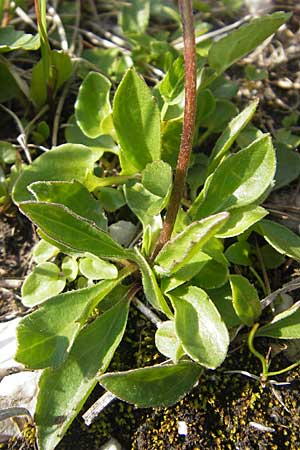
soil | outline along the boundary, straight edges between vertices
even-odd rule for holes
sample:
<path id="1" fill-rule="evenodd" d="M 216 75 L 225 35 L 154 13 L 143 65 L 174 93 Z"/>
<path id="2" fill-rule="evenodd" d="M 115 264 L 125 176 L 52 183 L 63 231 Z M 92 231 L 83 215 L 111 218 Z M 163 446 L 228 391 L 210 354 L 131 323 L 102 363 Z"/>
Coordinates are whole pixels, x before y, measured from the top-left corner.
<path id="1" fill-rule="evenodd" d="M 60 444 L 57 450 L 98 450 L 112 435 L 128 450 L 280 450 L 285 449 L 298 450 L 300 440 L 300 407 L 299 403 L 300 369 L 296 368 L 287 375 L 276 377 L 276 381 L 290 381 L 290 385 L 280 386 L 269 384 L 263 386 L 261 382 L 240 373 L 226 373 L 231 370 L 242 370 L 257 376 L 260 371 L 259 361 L 251 355 L 243 344 L 231 350 L 230 356 L 220 370 L 203 372 L 197 387 L 174 407 L 151 410 L 142 410 L 118 401 L 112 402 L 90 428 L 85 426 L 81 416 L 103 393 L 98 386 Z M 272 132 L 281 126 L 282 119 L 300 105 L 299 88 L 300 79 L 299 8 L 297 1 L 277 2 L 278 9 L 294 10 L 295 14 L 287 26 L 278 34 L 275 42 L 261 50 L 260 55 L 253 60 L 249 58 L 235 68 L 233 76 L 241 85 L 237 101 L 241 104 L 258 95 L 261 100 L 257 125 Z M 20 286 L 31 265 L 31 250 L 36 240 L 36 235 L 30 223 L 12 207 L 0 219 L 0 322 L 26 313 L 20 301 Z M 145 366 L 159 361 L 151 342 L 154 331 L 153 326 L 135 310 L 131 313 L 128 331 L 112 363 L 112 368 L 125 369 L 131 366 Z M 292 221 L 292 228 L 299 227 L 299 184 L 297 180 L 292 185 L 268 198 L 268 205 L 276 218 L 284 217 Z M 299 273 L 299 267 L 290 261 L 280 269 L 270 273 L 271 286 L 274 290 Z M 269 75 L 267 80 L 256 82 L 242 81 L 244 65 L 247 61 L 268 69 Z M 36 448 L 34 441 L 34 430 L 29 426 L 22 441 L 12 441 L 5 445 L 0 444 L 0 449 L 31 450 Z M 284 357 L 284 352 L 280 352 L 274 360 L 274 370 L 287 366 L 291 363 Z M 184 421 L 187 426 L 187 435 L 178 434 L 178 421 Z M 260 343 L 262 352 L 267 353 L 269 343 L 264 341 Z M 121 356 L 129 355 L 121 368 Z M 131 348 L 130 356 L 127 349 Z"/>

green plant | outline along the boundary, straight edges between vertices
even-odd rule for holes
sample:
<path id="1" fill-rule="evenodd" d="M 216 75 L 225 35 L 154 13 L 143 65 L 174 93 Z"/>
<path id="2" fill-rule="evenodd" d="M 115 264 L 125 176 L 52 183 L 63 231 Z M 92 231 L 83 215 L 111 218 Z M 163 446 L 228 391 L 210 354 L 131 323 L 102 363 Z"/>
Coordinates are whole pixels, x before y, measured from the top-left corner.
<path id="1" fill-rule="evenodd" d="M 231 119 L 227 126 L 219 128 L 220 116 L 231 107 L 228 101 L 217 102 L 213 94 L 224 71 L 274 32 L 289 16 L 281 12 L 257 19 L 211 45 L 207 57 L 196 58 L 191 1 L 180 0 L 183 24 L 185 75 L 181 59 L 172 62 L 166 76 L 152 91 L 134 69 L 129 69 L 118 86 L 112 107 L 110 103 L 111 82 L 103 75 L 91 73 L 84 79 L 76 101 L 75 114 L 66 133 L 69 143 L 56 147 L 40 156 L 22 172 L 13 189 L 14 202 L 37 226 L 42 240 L 34 251 L 37 265 L 25 281 L 22 291 L 24 305 L 39 307 L 19 323 L 16 359 L 32 369 L 43 369 L 35 416 L 38 442 L 42 450 L 54 449 L 78 413 L 97 382 L 120 398 L 141 407 L 170 406 L 193 388 L 204 368 L 217 369 L 226 357 L 230 341 L 229 330 L 237 332 L 245 326 L 250 328 L 249 348 L 254 353 L 253 335 L 288 339 L 300 337 L 298 304 L 258 328 L 257 324 L 263 309 L 256 289 L 245 276 L 230 273 L 229 259 L 235 263 L 237 258 L 248 263 L 246 242 L 251 232 L 261 235 L 278 253 L 300 260 L 300 238 L 284 227 L 263 218 L 269 213 L 260 205 L 273 187 L 276 164 L 275 152 L 269 135 L 261 134 L 241 150 L 236 151 L 233 145 L 256 111 L 257 100 Z M 125 331 L 130 304 L 136 295 L 158 314 L 159 322 L 155 343 L 165 361 L 161 364 L 117 373 L 105 373 Z M 209 133 L 222 132 L 209 155 L 191 154 L 192 146 L 203 140 L 198 131 L 203 122 Z M 116 214 L 116 221 L 108 225 L 106 212 Z M 74 284 L 72 289 L 62 293 L 67 280 Z M 122 208 L 126 208 L 126 221 L 116 213 Z M 232 237 L 245 246 L 232 248 Z M 183 196 L 187 185 L 191 190 L 190 198 Z M 82 138 L 87 146 L 77 144 Z M 263 379 L 270 375 L 263 369 Z M 174 182 L 171 174 L 175 165 Z"/>

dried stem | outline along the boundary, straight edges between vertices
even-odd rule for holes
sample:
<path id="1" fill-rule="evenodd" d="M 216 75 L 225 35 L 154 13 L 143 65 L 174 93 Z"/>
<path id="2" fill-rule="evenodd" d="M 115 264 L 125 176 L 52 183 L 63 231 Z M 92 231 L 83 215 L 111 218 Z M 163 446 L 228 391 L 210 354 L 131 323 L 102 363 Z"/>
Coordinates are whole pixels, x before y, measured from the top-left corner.
<path id="1" fill-rule="evenodd" d="M 184 191 L 187 171 L 192 148 L 195 124 L 196 106 L 196 81 L 197 77 L 196 66 L 196 53 L 194 29 L 192 6 L 192 0 L 180 0 L 179 3 L 183 26 L 184 53 L 185 75 L 185 104 L 184 111 L 183 130 L 180 149 L 177 164 L 173 187 L 163 227 L 152 256 L 152 261 L 162 248 L 169 240 L 173 230 L 180 204 Z"/>

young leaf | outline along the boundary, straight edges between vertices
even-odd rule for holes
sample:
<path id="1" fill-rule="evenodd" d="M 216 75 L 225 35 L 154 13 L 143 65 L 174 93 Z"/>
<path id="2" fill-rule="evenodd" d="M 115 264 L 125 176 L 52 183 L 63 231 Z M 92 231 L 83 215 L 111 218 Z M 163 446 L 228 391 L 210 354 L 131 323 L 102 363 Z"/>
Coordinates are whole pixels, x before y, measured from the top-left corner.
<path id="1" fill-rule="evenodd" d="M 62 271 L 69 282 L 72 282 L 77 278 L 78 274 L 78 264 L 75 258 L 70 256 L 65 256 L 62 261 L 61 267 Z"/>
<path id="2" fill-rule="evenodd" d="M 40 46 L 40 40 L 38 35 L 34 36 L 30 34 L 26 34 L 22 31 L 15 30 L 12 26 L 0 27 L 0 53 L 3 53 L 18 49 L 29 50 L 37 50 Z"/>
<path id="3" fill-rule="evenodd" d="M 173 315 L 159 287 L 157 281 L 153 272 L 151 268 L 146 260 L 137 248 L 135 246 L 135 260 L 138 265 L 142 275 L 142 280 L 144 291 L 146 298 L 153 307 L 165 313 L 168 317 L 172 319 Z"/>
<path id="4" fill-rule="evenodd" d="M 143 79 L 132 69 L 129 69 L 119 86 L 114 97 L 113 112 L 113 119 L 115 127 L 121 146 L 121 153 L 120 151 L 122 169 L 123 173 L 130 174 L 143 170 L 148 163 L 160 159 L 161 148 L 160 135 L 160 115 L 158 107 L 152 95 L 150 90 Z"/>
<path id="5" fill-rule="evenodd" d="M 228 220 L 220 231 L 215 236 L 222 239 L 236 236 L 241 234 L 253 225 L 258 222 L 268 214 L 268 211 L 263 208 L 259 206 L 254 206 L 250 205 L 245 207 L 234 209 L 230 211 L 230 216 Z"/>
<path id="6" fill-rule="evenodd" d="M 71 347 L 78 333 L 92 311 L 103 298 L 120 282 L 123 277 L 119 276 L 118 280 L 110 281 L 103 281 L 94 286 L 79 290 L 70 291 L 51 298 L 36 311 L 22 319 L 18 327 L 17 332 L 18 346 L 16 354 L 16 359 L 31 369 L 39 369 L 51 366 L 57 367 L 62 363 Z"/>
<path id="7" fill-rule="evenodd" d="M 105 133 L 103 131 L 102 125 L 103 121 L 111 112 L 110 100 L 109 99 L 111 84 L 107 78 L 101 74 L 96 72 L 90 72 L 86 77 L 81 85 L 75 105 L 75 115 L 77 123 L 84 134 L 90 138 L 96 138 Z"/>
<path id="8" fill-rule="evenodd" d="M 59 252 L 59 249 L 42 239 L 35 246 L 33 250 L 33 255 L 34 261 L 38 264 L 45 262 L 51 259 L 56 256 Z"/>
<path id="9" fill-rule="evenodd" d="M 202 289 L 192 286 L 184 288 L 179 288 L 168 295 L 170 296 L 175 310 L 175 320 L 176 332 L 182 344 L 184 351 L 196 362 L 210 369 L 214 369 L 221 365 L 226 356 L 229 343 L 229 337 L 227 329 L 217 309 L 206 293 Z"/>
<path id="10" fill-rule="evenodd" d="M 300 261 L 300 237 L 284 226 L 275 222 L 267 220 L 262 220 L 255 228 L 256 231 L 263 236 L 268 243 L 280 253 Z"/>
<path id="11" fill-rule="evenodd" d="M 172 359 L 175 363 L 185 354 L 182 348 L 181 343 L 176 334 L 175 325 L 174 321 L 169 321 L 165 321 L 160 323 L 156 332 L 155 337 L 155 344 L 160 353 L 167 357 Z"/>
<path id="12" fill-rule="evenodd" d="M 132 370 L 125 372 L 108 373 L 100 377 L 100 382 L 102 386 L 122 400 L 132 403 L 141 408 L 158 407 L 165 407 L 173 405 L 181 399 L 185 394 L 191 390 L 198 379 L 202 370 L 199 365 L 186 361 L 175 365 L 154 366 L 150 367 Z"/>
<path id="13" fill-rule="evenodd" d="M 231 155 L 220 164 L 212 175 L 208 178 L 204 188 L 204 195 L 200 194 L 190 209 L 190 213 L 195 219 L 199 219 L 208 215 L 221 211 L 247 206 L 259 199 L 265 192 L 272 182 L 275 172 L 276 164 L 275 155 L 270 136 L 265 135 L 248 146 L 236 154 Z"/>
<path id="14" fill-rule="evenodd" d="M 52 181 L 36 182 L 29 185 L 28 190 L 33 193 L 37 201 L 61 204 L 67 207 L 78 215 L 95 223 L 100 228 L 105 230 L 107 227 L 107 219 L 103 212 L 100 204 L 90 193 L 85 186 L 77 181 Z"/>
<path id="15" fill-rule="evenodd" d="M 230 148 L 238 135 L 249 122 L 253 116 L 255 112 L 258 105 L 258 100 L 255 100 L 246 107 L 241 113 L 234 117 L 225 129 L 222 134 L 217 141 L 212 151 L 211 158 L 210 156 L 211 161 L 208 168 L 207 174 L 210 175 L 215 169 L 219 164 L 222 159 L 227 153 Z"/>
<path id="16" fill-rule="evenodd" d="M 26 188 L 35 181 L 69 181 L 76 180 L 84 185 L 90 173 L 93 173 L 95 161 L 99 158 L 98 151 L 93 151 L 83 145 L 71 144 L 65 144 L 55 148 L 48 152 L 42 154 L 40 157 L 36 158 L 32 164 L 24 169 L 18 179 L 13 189 L 13 199 L 15 203 L 28 200 L 33 200 L 34 196 Z"/>
<path id="17" fill-rule="evenodd" d="M 49 262 L 43 262 L 36 266 L 30 274 L 26 278 L 22 286 L 21 294 L 23 306 L 32 307 L 43 302 L 49 298 L 59 294 L 64 289 L 66 282 L 65 275 L 60 273 L 60 269 L 56 264 Z"/>
<path id="18" fill-rule="evenodd" d="M 223 38 L 212 44 L 209 52 L 208 59 L 209 65 L 219 73 L 221 73 L 242 57 L 253 50 L 267 38 L 273 34 L 277 29 L 289 19 L 290 14 L 279 12 L 258 18 L 232 32 Z"/>
<path id="19" fill-rule="evenodd" d="M 150 15 L 150 0 L 128 0 L 122 8 L 121 12 L 120 23 L 124 34 L 132 33 L 143 34 L 146 30 L 149 21 Z"/>
<path id="20" fill-rule="evenodd" d="M 39 391 L 35 414 L 35 421 L 37 428 L 37 438 L 40 449 L 47 450 L 53 450 L 62 438 L 70 425 L 82 407 L 87 398 L 97 383 L 96 376 L 99 371 L 104 372 L 109 364 L 123 336 L 127 320 L 129 305 L 128 299 L 118 303 L 87 326 L 80 332 L 69 354 L 63 364 L 55 369 L 49 368 L 44 371 L 39 382 Z"/>
<path id="21" fill-rule="evenodd" d="M 142 173 L 142 183 L 145 188 L 150 192 L 155 195 L 162 198 L 166 197 L 170 189 L 172 182 L 172 169 L 168 164 L 163 161 L 154 161 L 153 163 L 149 163 L 145 168 Z"/>
<path id="22" fill-rule="evenodd" d="M 241 325 L 241 322 L 235 311 L 233 307 L 232 300 L 232 293 L 229 281 L 228 283 L 219 288 L 215 289 L 210 289 L 209 294 L 210 298 L 214 303 L 226 325 L 228 329 Z"/>
<path id="23" fill-rule="evenodd" d="M 95 257 L 87 257 L 85 258 L 81 258 L 79 262 L 79 269 L 82 274 L 87 278 L 94 280 L 105 279 L 115 279 L 118 275 L 118 271 L 116 267 L 112 264 L 99 258 Z"/>
<path id="24" fill-rule="evenodd" d="M 161 95 L 166 103 L 170 105 L 178 103 L 182 100 L 184 93 L 184 64 L 183 57 L 179 56 L 173 63 L 166 74 L 162 81 L 158 85 L 159 90 Z"/>
<path id="25" fill-rule="evenodd" d="M 298 301 L 291 307 L 287 310 L 275 316 L 273 320 L 269 323 L 265 325 L 258 329 L 256 336 L 264 336 L 281 339 L 300 339 L 300 302 Z"/>
<path id="26" fill-rule="evenodd" d="M 24 202 L 19 205 L 25 214 L 45 233 L 56 242 L 64 245 L 75 251 L 84 252 L 88 252 L 101 258 L 126 258 L 130 252 L 124 249 L 111 238 L 108 234 L 97 227 L 87 220 L 77 215 L 68 208 L 58 204 L 42 202 Z"/>
<path id="27" fill-rule="evenodd" d="M 259 318 L 262 310 L 258 295 L 256 290 L 250 283 L 246 278 L 240 275 L 230 275 L 230 283 L 232 291 L 232 300 L 235 311 L 242 323 L 250 327 Z"/>
<path id="28" fill-rule="evenodd" d="M 224 224 L 229 217 L 229 213 L 221 213 L 193 223 L 187 227 L 184 231 L 177 235 L 167 243 L 155 259 L 155 263 L 157 264 L 156 271 L 162 275 L 167 275 L 176 272 L 184 266 L 204 245 Z"/>

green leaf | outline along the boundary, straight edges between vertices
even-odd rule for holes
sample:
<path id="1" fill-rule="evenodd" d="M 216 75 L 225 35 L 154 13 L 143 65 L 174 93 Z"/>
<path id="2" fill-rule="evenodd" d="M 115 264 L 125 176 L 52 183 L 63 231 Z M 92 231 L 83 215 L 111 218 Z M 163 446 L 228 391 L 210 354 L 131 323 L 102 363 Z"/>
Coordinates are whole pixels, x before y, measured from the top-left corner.
<path id="1" fill-rule="evenodd" d="M 176 363 L 184 354 L 184 352 L 182 348 L 181 343 L 176 334 L 175 325 L 174 321 L 165 321 L 160 323 L 157 330 L 155 334 L 155 344 L 159 352 L 165 356 L 165 357 L 170 358 Z"/>
<path id="2" fill-rule="evenodd" d="M 142 408 L 171 406 L 180 400 L 185 394 L 191 390 L 199 377 L 202 370 L 198 365 L 190 362 L 184 362 L 174 365 L 155 366 L 132 370 L 125 372 L 109 373 L 100 377 L 100 383 L 106 389 L 122 400 L 132 403 Z"/>
<path id="3" fill-rule="evenodd" d="M 209 293 L 211 299 L 214 303 L 226 325 L 229 329 L 235 327 L 240 326 L 241 322 L 235 311 L 233 307 L 232 300 L 232 293 L 229 282 L 219 288 L 210 290 Z"/>
<path id="4" fill-rule="evenodd" d="M 234 31 L 218 41 L 213 43 L 209 50 L 208 61 L 210 66 L 218 72 L 221 73 L 234 63 L 253 50 L 267 38 L 273 34 L 277 29 L 289 19 L 290 14 L 279 12 L 277 12 L 271 15 L 266 15 L 256 19 Z"/>
<path id="5" fill-rule="evenodd" d="M 168 193 L 171 187 L 172 183 L 172 170 L 170 166 L 166 163 L 162 161 L 155 161 L 146 165 L 142 173 L 142 183 L 145 188 L 153 194 L 159 197 L 164 198 Z"/>
<path id="6" fill-rule="evenodd" d="M 266 241 L 276 250 L 280 253 L 288 256 L 295 259 L 295 260 L 300 261 L 300 237 L 286 227 L 275 222 L 267 220 L 262 220 L 255 228 L 256 231 L 263 236 Z"/>
<path id="7" fill-rule="evenodd" d="M 33 182 L 27 189 L 34 194 L 36 200 L 43 202 L 55 203 L 63 205 L 80 216 L 93 222 L 100 228 L 105 230 L 107 227 L 107 219 L 103 212 L 100 202 L 95 199 L 89 192 L 85 186 L 76 181 L 67 182 L 67 181 L 54 181 L 49 182 L 45 181 L 46 182 Z"/>
<path id="8" fill-rule="evenodd" d="M 259 328 L 255 336 L 265 336 L 280 339 L 300 339 L 300 303 L 298 300 L 293 306 L 279 314 L 275 316 L 273 320 L 269 323 Z"/>
<path id="9" fill-rule="evenodd" d="M 275 155 L 270 136 L 265 135 L 248 146 L 236 154 L 231 155 L 220 164 L 212 175 L 207 180 L 204 187 L 204 195 L 198 196 L 191 208 L 190 213 L 195 219 L 199 219 L 223 210 L 228 210 L 243 207 L 249 205 L 259 199 L 265 192 L 272 182 L 275 172 L 276 163 L 275 159 Z"/>
<path id="10" fill-rule="evenodd" d="M 172 274 L 170 278 L 164 277 L 161 281 L 161 288 L 165 293 L 170 291 L 181 285 L 187 281 L 191 280 L 195 275 L 200 272 L 207 262 L 211 260 L 211 257 L 204 252 L 198 251 L 186 264 L 174 274 Z"/>
<path id="11" fill-rule="evenodd" d="M 90 138 L 96 138 L 103 134 L 104 134 L 102 125 L 104 120 L 111 112 L 110 100 L 109 100 L 111 85 L 110 81 L 106 77 L 99 73 L 95 72 L 90 72 L 86 77 L 80 87 L 77 99 L 75 105 L 75 115 L 77 123 L 84 134 Z"/>
<path id="12" fill-rule="evenodd" d="M 210 133 L 215 133 L 222 132 L 230 120 L 236 115 L 238 111 L 235 105 L 231 101 L 224 99 L 217 99 L 215 106 L 211 113 L 207 117 L 202 120 L 202 126 L 207 127 Z"/>
<path id="13" fill-rule="evenodd" d="M 274 249 L 273 247 L 268 244 L 267 244 L 259 248 L 261 249 L 260 250 L 261 254 L 266 269 L 275 269 L 279 267 L 280 265 L 284 263 L 285 259 L 285 257 Z"/>
<path id="14" fill-rule="evenodd" d="M 224 224 L 230 215 L 226 213 L 221 213 L 214 216 L 208 217 L 200 221 L 194 222 L 190 225 L 182 232 L 169 241 L 160 252 L 155 259 L 156 271 L 162 275 L 166 275 L 176 272 L 184 266 L 204 245 Z"/>
<path id="15" fill-rule="evenodd" d="M 52 87 L 53 93 L 52 95 L 55 96 L 59 88 L 68 80 L 71 75 L 73 69 L 71 61 L 69 55 L 65 53 L 56 50 L 52 50 L 49 55 L 50 57 L 51 65 L 53 73 Z M 37 106 L 40 107 L 46 103 L 48 97 L 47 84 L 45 77 L 44 60 L 42 59 L 33 67 L 32 74 L 31 83 L 31 87 L 30 91 L 31 97 Z"/>
<path id="16" fill-rule="evenodd" d="M 71 256 L 65 256 L 62 261 L 61 267 L 62 271 L 69 282 L 72 282 L 77 278 L 78 274 L 78 264 L 75 258 Z"/>
<path id="17" fill-rule="evenodd" d="M 65 245 L 74 251 L 87 252 L 99 257 L 110 258 L 125 258 L 129 256 L 129 252 L 116 243 L 108 234 L 97 227 L 87 220 L 79 216 L 66 207 L 58 204 L 41 202 L 24 202 L 19 205 L 25 214 L 51 238 L 56 242 Z"/>
<path id="18" fill-rule="evenodd" d="M 225 284 L 228 280 L 229 271 L 227 267 L 223 264 L 212 259 L 207 261 L 201 269 L 197 275 L 192 278 L 191 283 L 192 285 L 206 289 L 213 289 L 218 288 Z"/>
<path id="19" fill-rule="evenodd" d="M 252 285 L 246 278 L 240 275 L 230 275 L 230 283 L 232 291 L 232 298 L 233 306 L 236 312 L 242 323 L 250 327 L 253 323 L 259 319 L 262 309 L 256 289 Z"/>
<path id="20" fill-rule="evenodd" d="M 87 278 L 94 280 L 105 279 L 115 279 L 118 275 L 118 271 L 116 267 L 112 264 L 99 258 L 95 257 L 87 257 L 85 258 L 81 258 L 79 262 L 79 269 L 82 275 L 83 275 Z"/>
<path id="21" fill-rule="evenodd" d="M 121 275 L 118 280 L 110 281 L 103 281 L 94 286 L 79 290 L 71 291 L 52 297 L 37 310 L 22 319 L 17 329 L 18 346 L 16 354 L 16 359 L 31 369 L 39 369 L 51 366 L 58 366 L 63 362 L 77 335 L 92 311 L 97 305 L 120 282 L 123 277 Z"/>
<path id="22" fill-rule="evenodd" d="M 230 216 L 228 220 L 220 231 L 216 235 L 216 237 L 221 238 L 227 238 L 236 236 L 241 234 L 257 222 L 258 222 L 268 214 L 268 211 L 263 208 L 259 206 L 254 206 L 250 205 L 245 207 L 234 209 L 230 211 Z"/>
<path id="23" fill-rule="evenodd" d="M 163 312 L 168 317 L 172 319 L 173 315 L 159 287 L 157 281 L 153 272 L 151 268 L 146 260 L 137 248 L 134 248 L 135 252 L 135 260 L 138 265 L 142 275 L 142 280 L 144 291 L 146 298 L 153 307 Z"/>
<path id="24" fill-rule="evenodd" d="M 167 199 L 157 196 L 153 194 L 144 187 L 141 183 L 131 180 L 124 185 L 124 192 L 126 201 L 129 207 L 133 212 L 139 219 L 145 228 L 151 221 L 153 217 L 159 214 L 161 210 L 165 207 Z"/>
<path id="25" fill-rule="evenodd" d="M 118 147 L 113 140 L 111 136 L 106 135 L 102 135 L 95 139 L 90 139 L 84 134 L 82 132 L 76 122 L 75 116 L 73 114 L 69 119 L 67 125 L 65 129 L 65 138 L 68 143 L 77 144 L 81 144 L 86 146 L 93 150 L 97 151 L 99 159 L 104 152 L 110 152 L 116 154 L 119 152 Z"/>
<path id="26" fill-rule="evenodd" d="M 281 189 L 280 188 L 287 185 L 292 181 L 298 178 L 300 174 L 300 158 L 299 154 L 291 149 L 289 149 L 286 145 L 276 142 L 275 145 L 276 152 L 277 166 L 275 177 L 275 185 L 273 190 Z"/>
<path id="27" fill-rule="evenodd" d="M 26 189 L 30 184 L 37 181 L 70 181 L 75 180 L 84 184 L 87 182 L 89 175 L 93 173 L 94 165 L 99 156 L 97 151 L 93 151 L 83 145 L 71 144 L 66 144 L 56 147 L 36 158 L 32 164 L 23 170 L 14 187 L 13 192 L 13 198 L 14 202 L 18 203 L 22 201 L 31 200 L 35 197 Z"/>
<path id="28" fill-rule="evenodd" d="M 214 171 L 228 151 L 236 139 L 238 135 L 244 128 L 249 122 L 253 116 L 257 108 L 258 104 L 258 100 L 255 100 L 246 107 L 242 112 L 232 119 L 219 138 L 216 143 L 213 149 L 210 157 L 211 161 L 208 168 L 208 175 Z"/>
<path id="29" fill-rule="evenodd" d="M 34 36 L 30 34 L 26 34 L 22 31 L 16 30 L 11 26 L 8 26 L 0 28 L 0 53 L 3 53 L 18 49 L 29 50 L 37 50 L 40 46 L 40 41 L 38 35 Z"/>
<path id="30" fill-rule="evenodd" d="M 158 107 L 152 95 L 150 90 L 143 79 L 132 69 L 129 69 L 118 88 L 114 98 L 113 111 L 113 119 L 116 131 L 120 142 L 121 148 L 120 154 L 123 173 L 130 174 L 143 170 L 147 163 L 160 159 L 161 146 L 160 137 L 160 115 Z"/>
<path id="31" fill-rule="evenodd" d="M 15 147 L 10 143 L 5 141 L 0 141 L 0 164 L 11 164 L 15 163 L 17 156 L 17 151 Z"/>
<path id="32" fill-rule="evenodd" d="M 106 211 L 113 212 L 117 210 L 126 204 L 126 202 L 122 191 L 119 189 L 108 187 L 102 187 L 97 189 L 94 193 L 99 200 L 102 206 Z"/>
<path id="33" fill-rule="evenodd" d="M 245 266 L 250 266 L 251 264 L 250 254 L 251 252 L 251 248 L 250 244 L 246 241 L 238 241 L 240 242 L 236 242 L 229 247 L 227 249 L 225 253 L 226 258 L 232 263 L 235 264 Z"/>
<path id="34" fill-rule="evenodd" d="M 34 306 L 43 302 L 47 299 L 60 293 L 64 289 L 66 281 L 64 274 L 61 274 L 59 268 L 56 264 L 49 262 L 43 262 L 36 266 L 30 274 L 26 278 L 22 286 L 21 294 L 22 296 L 22 302 L 25 306 L 30 307 Z"/>
<path id="35" fill-rule="evenodd" d="M 182 99 L 184 95 L 184 65 L 183 56 L 179 56 L 173 63 L 166 74 L 162 81 L 158 84 L 158 88 L 162 97 L 163 97 L 164 101 L 170 105 L 179 103 Z"/>
<path id="36" fill-rule="evenodd" d="M 59 249 L 42 239 L 35 246 L 33 250 L 33 257 L 35 261 L 37 264 L 48 261 L 54 257 L 59 253 Z"/>
<path id="37" fill-rule="evenodd" d="M 133 33 L 143 34 L 146 30 L 149 21 L 150 15 L 150 0 L 128 0 L 122 8 L 121 12 L 120 23 L 124 34 L 128 34 Z"/>
<path id="38" fill-rule="evenodd" d="M 39 382 L 39 391 L 35 415 L 35 421 L 37 428 L 37 438 L 39 447 L 45 450 L 53 450 L 57 445 L 79 412 L 87 398 L 97 383 L 96 376 L 99 371 L 104 372 L 109 364 L 123 336 L 127 320 L 129 305 L 128 299 L 117 304 L 84 328 L 79 334 L 68 356 L 62 365 L 55 369 L 49 368 L 44 371 Z"/>
<path id="39" fill-rule="evenodd" d="M 175 311 L 175 320 L 176 332 L 182 344 L 184 351 L 196 362 L 210 369 L 214 369 L 221 365 L 226 356 L 229 344 L 229 337 L 227 329 L 217 309 L 206 293 L 202 289 L 192 286 L 184 288 L 179 288 L 169 295 L 172 301 Z"/>

